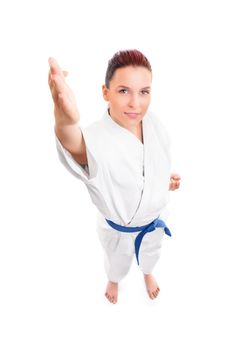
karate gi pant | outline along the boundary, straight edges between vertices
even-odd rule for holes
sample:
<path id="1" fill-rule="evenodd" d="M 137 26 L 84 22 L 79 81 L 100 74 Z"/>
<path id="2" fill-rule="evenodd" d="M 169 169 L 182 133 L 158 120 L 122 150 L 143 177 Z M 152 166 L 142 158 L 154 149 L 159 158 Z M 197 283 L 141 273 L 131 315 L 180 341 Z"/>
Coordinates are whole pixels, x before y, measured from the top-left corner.
<path id="1" fill-rule="evenodd" d="M 125 277 L 129 271 L 134 257 L 136 260 L 134 241 L 139 232 L 121 232 L 116 230 L 110 226 L 99 212 L 97 215 L 97 230 L 100 241 L 104 251 L 104 265 L 108 280 L 117 283 Z M 147 233 L 143 238 L 139 252 L 139 269 L 145 274 L 151 274 L 160 257 L 161 253 L 162 242 L 165 234 L 163 228 L 156 228 L 155 230 Z"/>

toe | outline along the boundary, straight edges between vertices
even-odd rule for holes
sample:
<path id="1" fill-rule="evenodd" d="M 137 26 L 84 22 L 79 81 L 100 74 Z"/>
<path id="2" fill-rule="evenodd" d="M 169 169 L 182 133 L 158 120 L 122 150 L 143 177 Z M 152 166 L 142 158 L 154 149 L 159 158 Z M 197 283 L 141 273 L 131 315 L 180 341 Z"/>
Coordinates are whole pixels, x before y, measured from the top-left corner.
<path id="1" fill-rule="evenodd" d="M 107 292 L 105 295 L 106 297 L 109 301 L 110 302 L 112 302 L 111 297 Z"/>
<path id="2" fill-rule="evenodd" d="M 154 292 L 153 290 L 153 294 L 154 298 L 156 298 L 159 292 L 159 291 L 158 287 Z"/>

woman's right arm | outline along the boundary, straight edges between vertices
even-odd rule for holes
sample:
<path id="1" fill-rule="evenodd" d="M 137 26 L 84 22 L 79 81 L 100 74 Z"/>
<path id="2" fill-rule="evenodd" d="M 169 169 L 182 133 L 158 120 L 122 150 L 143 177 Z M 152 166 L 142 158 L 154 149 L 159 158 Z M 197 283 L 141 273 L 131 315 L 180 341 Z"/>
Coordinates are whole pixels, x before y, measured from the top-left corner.
<path id="1" fill-rule="evenodd" d="M 79 124 L 80 117 L 76 102 L 75 97 L 72 91 L 65 81 L 65 77 L 69 74 L 65 71 L 62 71 L 55 59 L 51 57 L 48 61 L 50 66 L 48 77 L 48 82 L 54 103 L 55 128 L 55 132 L 58 138 L 62 144 L 71 154 L 76 161 L 81 164 L 84 165 L 88 164 L 87 159 L 86 148 L 84 140 Z"/>

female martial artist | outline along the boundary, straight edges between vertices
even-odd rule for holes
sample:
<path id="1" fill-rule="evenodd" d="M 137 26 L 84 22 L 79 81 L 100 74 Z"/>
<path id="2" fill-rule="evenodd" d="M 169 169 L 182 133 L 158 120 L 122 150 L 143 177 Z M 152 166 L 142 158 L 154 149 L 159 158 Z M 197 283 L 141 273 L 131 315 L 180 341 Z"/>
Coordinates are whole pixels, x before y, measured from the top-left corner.
<path id="1" fill-rule="evenodd" d="M 146 289 L 151 300 L 156 298 L 160 289 L 151 272 L 159 258 L 164 234 L 171 235 L 169 230 L 164 221 L 166 214 L 166 206 L 169 198 L 168 191 L 178 189 L 180 185 L 180 175 L 170 173 L 169 137 L 163 125 L 156 115 L 149 110 L 151 96 L 152 70 L 148 59 L 138 50 L 119 51 L 109 60 L 105 78 L 105 83 L 102 87 L 103 99 L 109 103 L 102 117 L 86 127 L 80 126 L 80 117 L 74 94 L 64 79 L 68 73 L 62 70 L 54 58 L 49 58 L 50 69 L 48 76 L 48 81 L 54 103 L 55 127 L 55 139 L 59 157 L 64 166 L 77 178 L 85 184 L 92 200 L 97 209 L 97 230 L 105 255 L 105 269 L 108 279 L 105 295 L 110 302 L 116 303 L 118 295 L 118 283 L 128 272 L 135 254 L 140 269 L 143 273 Z"/>

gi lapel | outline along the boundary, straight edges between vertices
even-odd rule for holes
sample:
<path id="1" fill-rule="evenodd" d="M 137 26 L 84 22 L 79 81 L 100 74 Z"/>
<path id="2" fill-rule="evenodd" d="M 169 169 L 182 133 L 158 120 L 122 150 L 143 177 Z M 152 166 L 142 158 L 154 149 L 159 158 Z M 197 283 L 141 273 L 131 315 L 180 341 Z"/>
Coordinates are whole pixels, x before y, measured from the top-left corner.
<path id="1" fill-rule="evenodd" d="M 144 187 L 141 198 L 136 211 L 129 224 L 131 226 L 146 224 L 148 219 L 154 216 L 154 218 L 158 216 L 161 210 L 167 203 L 169 194 L 168 189 L 170 170 L 170 161 L 167 156 L 167 151 L 164 146 L 162 137 L 159 131 L 156 127 L 156 120 L 151 118 L 156 118 L 155 116 L 150 114 L 145 115 L 143 119 L 144 156 Z"/>

